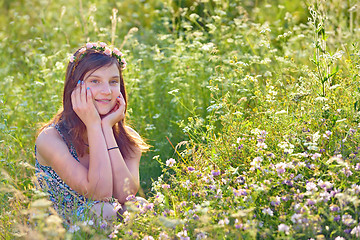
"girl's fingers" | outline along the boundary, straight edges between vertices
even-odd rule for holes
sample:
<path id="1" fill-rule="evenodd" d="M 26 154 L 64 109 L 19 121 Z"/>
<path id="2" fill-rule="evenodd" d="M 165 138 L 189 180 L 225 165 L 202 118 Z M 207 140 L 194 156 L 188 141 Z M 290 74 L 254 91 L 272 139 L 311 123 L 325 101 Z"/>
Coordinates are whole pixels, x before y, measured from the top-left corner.
<path id="1" fill-rule="evenodd" d="M 80 85 L 80 96 L 81 102 L 85 104 L 87 102 L 86 93 L 85 83 L 82 81 Z"/>
<path id="2" fill-rule="evenodd" d="M 86 90 L 86 99 L 89 104 L 92 100 L 92 95 L 91 91 L 89 87 L 87 87 Z"/>
<path id="3" fill-rule="evenodd" d="M 77 84 L 77 85 L 73 91 L 71 95 L 71 97 L 73 108 L 79 104 L 79 91 L 80 79 Z"/>
<path id="4" fill-rule="evenodd" d="M 80 94 L 81 86 L 81 81 L 79 80 L 75 89 L 76 90 L 74 90 L 77 103 L 77 104 L 81 104 L 81 98 Z"/>

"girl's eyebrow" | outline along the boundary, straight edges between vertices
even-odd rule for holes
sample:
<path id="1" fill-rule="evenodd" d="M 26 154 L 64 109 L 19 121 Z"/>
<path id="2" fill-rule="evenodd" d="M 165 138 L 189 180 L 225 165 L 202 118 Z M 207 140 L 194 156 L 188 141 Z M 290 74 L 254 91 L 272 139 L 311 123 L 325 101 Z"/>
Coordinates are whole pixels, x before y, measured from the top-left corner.
<path id="1" fill-rule="evenodd" d="M 101 76 L 90 74 L 86 79 L 90 78 L 91 77 L 97 78 L 101 78 Z M 120 78 L 120 76 L 119 75 L 115 75 L 110 78 Z"/>

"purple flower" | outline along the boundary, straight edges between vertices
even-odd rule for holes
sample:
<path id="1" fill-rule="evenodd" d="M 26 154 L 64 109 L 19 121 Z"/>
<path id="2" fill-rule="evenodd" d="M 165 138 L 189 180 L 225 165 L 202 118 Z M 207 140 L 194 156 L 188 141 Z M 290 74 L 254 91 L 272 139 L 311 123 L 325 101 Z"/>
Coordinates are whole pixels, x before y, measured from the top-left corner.
<path id="1" fill-rule="evenodd" d="M 213 176 L 219 176 L 220 175 L 220 171 L 218 171 L 212 170 L 211 172 Z"/>
<path id="2" fill-rule="evenodd" d="M 244 189 L 233 189 L 233 194 L 236 196 L 246 196 L 247 194 L 246 190 Z"/>
<path id="3" fill-rule="evenodd" d="M 310 199 L 307 200 L 307 205 L 312 206 L 313 204 L 314 206 L 316 202 L 314 200 Z"/>
<path id="4" fill-rule="evenodd" d="M 333 205 L 333 204 L 329 207 L 332 212 L 337 212 L 341 209 L 336 205 Z"/>
<path id="5" fill-rule="evenodd" d="M 355 227 L 354 227 L 351 232 L 351 234 L 356 236 L 357 238 L 360 237 L 360 225 L 359 225 Z"/>
<path id="6" fill-rule="evenodd" d="M 195 170 L 195 168 L 191 166 L 190 165 L 187 169 L 189 170 L 187 171 L 191 171 L 190 172 Z"/>

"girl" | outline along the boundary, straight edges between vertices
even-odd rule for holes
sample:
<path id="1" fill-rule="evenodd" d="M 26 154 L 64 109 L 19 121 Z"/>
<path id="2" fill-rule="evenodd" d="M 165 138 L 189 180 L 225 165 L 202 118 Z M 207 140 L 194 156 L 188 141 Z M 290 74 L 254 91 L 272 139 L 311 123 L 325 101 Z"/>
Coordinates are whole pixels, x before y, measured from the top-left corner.
<path id="1" fill-rule="evenodd" d="M 127 64 L 122 54 L 117 48 L 111 49 L 103 43 L 87 43 L 85 47 L 80 48 L 70 59 L 67 69 L 63 97 L 63 108 L 49 123 L 42 127 L 36 141 L 35 149 L 36 159 L 36 174 L 40 187 L 48 192 L 55 209 L 67 220 L 74 215 L 83 221 L 88 210 L 106 219 L 117 216 L 117 212 L 112 203 L 117 202 L 123 205 L 127 197 L 136 194 L 139 188 L 139 165 L 141 153 L 147 151 L 149 147 L 136 132 L 125 124 L 125 118 L 127 103 L 126 91 L 122 73 Z"/>

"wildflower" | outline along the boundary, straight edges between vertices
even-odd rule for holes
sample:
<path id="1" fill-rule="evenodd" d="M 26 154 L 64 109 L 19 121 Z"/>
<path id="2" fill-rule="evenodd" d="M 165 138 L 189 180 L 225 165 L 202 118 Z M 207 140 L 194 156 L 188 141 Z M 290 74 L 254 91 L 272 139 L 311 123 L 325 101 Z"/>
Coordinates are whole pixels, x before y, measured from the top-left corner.
<path id="1" fill-rule="evenodd" d="M 104 54 L 108 55 L 109 57 L 112 53 L 112 52 L 110 48 L 105 47 Z"/>
<path id="2" fill-rule="evenodd" d="M 341 219 L 340 215 L 336 215 L 334 218 L 334 222 L 335 220 L 336 222 L 340 220 Z"/>
<path id="3" fill-rule="evenodd" d="M 275 200 L 274 200 L 269 203 L 273 206 L 277 206 L 280 205 L 281 201 L 280 202 L 280 197 L 278 196 L 276 196 Z"/>
<path id="4" fill-rule="evenodd" d="M 266 149 L 267 147 L 266 143 L 264 142 L 258 142 L 256 146 L 260 149 Z"/>
<path id="5" fill-rule="evenodd" d="M 93 220 L 87 220 L 89 221 L 84 221 L 84 225 L 86 226 L 87 225 L 92 226 L 94 224 Z"/>
<path id="6" fill-rule="evenodd" d="M 84 47 L 80 49 L 79 52 L 80 54 L 86 51 L 86 48 Z"/>
<path id="7" fill-rule="evenodd" d="M 307 200 L 307 205 L 312 206 L 313 204 L 314 206 L 316 202 L 314 200 L 310 199 Z"/>
<path id="8" fill-rule="evenodd" d="M 318 189 L 316 186 L 316 184 L 312 182 L 308 182 L 306 185 L 307 192 L 308 190 L 309 192 L 312 191 L 317 191 Z"/>
<path id="9" fill-rule="evenodd" d="M 124 57 L 123 59 L 122 57 L 121 61 L 122 65 L 122 69 L 125 69 L 127 64 L 127 63 Z"/>
<path id="10" fill-rule="evenodd" d="M 359 171 L 360 169 L 360 163 L 357 163 L 354 169 L 357 171 Z"/>
<path id="11" fill-rule="evenodd" d="M 275 166 L 276 170 L 278 174 L 283 174 L 286 170 L 287 164 L 283 162 L 279 163 L 278 162 Z"/>
<path id="12" fill-rule="evenodd" d="M 171 158 L 166 161 L 166 166 L 171 167 L 176 163 L 175 159 Z"/>
<path id="13" fill-rule="evenodd" d="M 292 215 L 291 220 L 293 223 L 296 223 L 301 221 L 302 214 L 298 214 L 296 213 Z"/>
<path id="14" fill-rule="evenodd" d="M 87 44 L 86 42 L 86 48 L 88 49 L 90 49 L 95 46 L 91 43 L 89 41 Z"/>
<path id="15" fill-rule="evenodd" d="M 284 232 L 287 236 L 289 233 L 290 227 L 284 224 L 280 224 L 278 227 L 278 231 L 280 232 Z"/>
<path id="16" fill-rule="evenodd" d="M 314 161 L 315 160 L 320 157 L 321 157 L 321 154 L 319 153 L 314 153 L 314 155 L 313 153 L 311 157 Z"/>
<path id="17" fill-rule="evenodd" d="M 222 226 L 230 224 L 229 223 L 229 222 L 228 218 L 223 219 L 219 220 L 218 224 Z"/>
<path id="18" fill-rule="evenodd" d="M 353 174 L 351 170 L 350 171 L 349 167 L 345 167 L 347 168 L 344 168 L 341 170 L 346 177 L 348 177 L 352 175 Z"/>
<path id="19" fill-rule="evenodd" d="M 342 221 L 346 226 L 350 226 L 354 224 L 356 222 L 352 217 L 352 216 L 348 214 L 344 214 L 342 217 Z"/>
<path id="20" fill-rule="evenodd" d="M 190 165 L 187 169 L 189 170 L 187 171 L 191 171 L 190 172 L 195 170 L 195 168 L 191 166 Z"/>
<path id="21" fill-rule="evenodd" d="M 246 196 L 247 195 L 247 191 L 244 189 L 233 189 L 233 194 L 236 196 Z"/>
<path id="22" fill-rule="evenodd" d="M 163 203 L 165 198 L 163 194 L 159 193 L 157 193 L 157 195 L 155 197 L 155 203 Z"/>
<path id="23" fill-rule="evenodd" d="M 240 176 L 236 178 L 236 182 L 240 184 L 244 184 L 246 180 L 245 179 L 243 176 Z"/>
<path id="24" fill-rule="evenodd" d="M 116 229 L 107 236 L 112 239 L 113 238 L 115 238 L 117 233 L 118 233 L 118 230 Z"/>
<path id="25" fill-rule="evenodd" d="M 323 191 L 325 192 L 320 193 L 320 196 L 323 202 L 328 202 L 330 200 L 331 196 L 327 191 Z"/>
<path id="26" fill-rule="evenodd" d="M 329 205 L 331 206 L 329 207 L 332 212 L 337 212 L 341 209 L 336 205 L 332 204 L 333 205 Z"/>
<path id="27" fill-rule="evenodd" d="M 123 54 L 121 51 L 118 50 L 120 49 L 114 48 L 113 51 L 113 53 L 120 57 L 124 55 Z"/>
<path id="28" fill-rule="evenodd" d="M 240 221 L 237 219 L 235 219 L 235 228 L 238 229 L 242 228 L 243 226 L 243 224 L 238 222 Z"/>
<path id="29" fill-rule="evenodd" d="M 323 190 L 328 190 L 332 189 L 333 185 L 332 183 L 328 182 L 329 181 L 323 182 L 321 179 L 318 183 L 318 185 L 319 187 L 325 189 Z"/>
<path id="30" fill-rule="evenodd" d="M 360 237 L 360 225 L 359 225 L 355 227 L 354 227 L 351 232 L 351 234 L 356 236 L 357 238 Z"/>
<path id="31" fill-rule="evenodd" d="M 71 225 L 68 231 L 71 233 L 72 233 L 76 232 L 80 230 L 80 227 L 76 225 Z"/>
<path id="32" fill-rule="evenodd" d="M 196 240 L 205 239 L 207 238 L 207 235 L 203 232 L 201 232 L 196 235 Z"/>
<path id="33" fill-rule="evenodd" d="M 334 239 L 336 240 L 346 240 L 346 239 L 340 236 L 339 236 Z"/>
<path id="34" fill-rule="evenodd" d="M 283 149 L 285 154 L 289 154 L 293 153 L 294 145 L 288 142 L 282 142 L 278 144 L 279 147 Z"/>
<path id="35" fill-rule="evenodd" d="M 74 62 L 75 58 L 74 54 L 73 56 L 72 54 L 69 58 L 69 60 L 72 64 Z"/>
<path id="36" fill-rule="evenodd" d="M 349 132 L 352 134 L 356 133 L 356 130 L 352 128 L 351 129 L 350 127 Z"/>
<path id="37" fill-rule="evenodd" d="M 263 213 L 268 215 L 273 216 L 273 211 L 269 208 L 264 208 L 262 211 Z"/>
<path id="38" fill-rule="evenodd" d="M 251 168 L 249 169 L 251 170 L 255 170 L 256 168 L 260 168 L 260 164 L 263 160 L 262 157 L 255 157 L 251 163 L 249 164 L 253 167 Z"/>
<path id="39" fill-rule="evenodd" d="M 100 44 L 100 47 L 105 48 L 106 47 L 106 43 L 102 42 L 98 43 Z"/>
<path id="40" fill-rule="evenodd" d="M 242 139 L 240 137 L 239 138 L 238 137 L 236 141 L 238 145 Z"/>
<path id="41" fill-rule="evenodd" d="M 169 189 L 170 187 L 170 185 L 168 184 L 162 184 L 162 188 L 165 189 Z"/>
<path id="42" fill-rule="evenodd" d="M 146 235 L 143 239 L 144 240 L 153 240 L 155 239 L 151 236 Z"/>
<path id="43" fill-rule="evenodd" d="M 178 233 L 177 232 L 177 236 L 181 239 L 179 240 L 190 240 L 190 239 L 187 235 L 187 231 L 185 230 L 183 231 L 182 231 Z"/>
<path id="44" fill-rule="evenodd" d="M 159 235 L 159 240 L 166 240 L 171 238 L 166 234 L 168 233 L 165 232 L 161 232 Z"/>
<path id="45" fill-rule="evenodd" d="M 135 196 L 131 194 L 132 195 L 130 195 L 126 197 L 126 201 L 127 201 L 135 200 L 137 198 Z"/>
<path id="46" fill-rule="evenodd" d="M 213 176 L 219 176 L 220 175 L 220 171 L 218 171 L 212 170 L 211 173 Z"/>
<path id="47" fill-rule="evenodd" d="M 151 210 L 154 208 L 154 203 L 148 203 L 145 207 L 146 209 Z"/>

